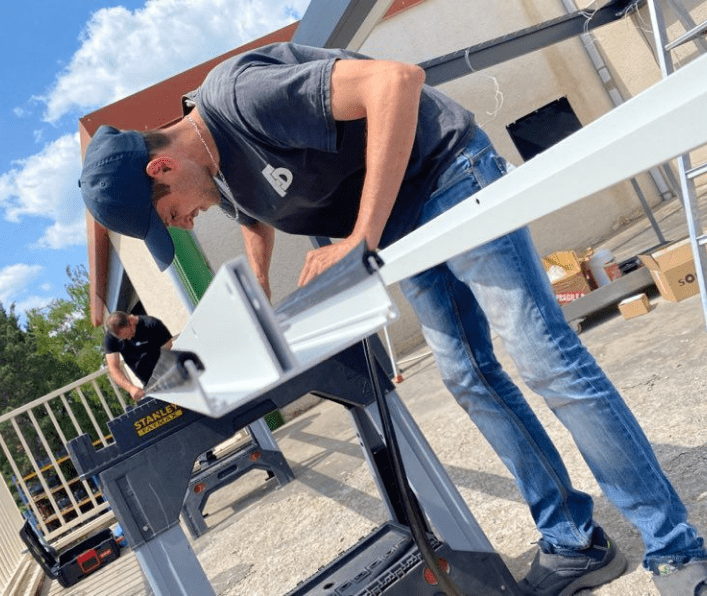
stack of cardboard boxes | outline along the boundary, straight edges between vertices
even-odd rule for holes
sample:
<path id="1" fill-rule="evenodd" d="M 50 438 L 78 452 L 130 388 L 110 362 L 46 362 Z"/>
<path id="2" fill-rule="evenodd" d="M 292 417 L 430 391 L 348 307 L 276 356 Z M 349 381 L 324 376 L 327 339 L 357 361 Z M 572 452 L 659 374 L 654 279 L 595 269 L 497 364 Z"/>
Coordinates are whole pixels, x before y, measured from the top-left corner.
<path id="1" fill-rule="evenodd" d="M 689 239 L 687 238 L 639 255 L 640 261 L 650 272 L 652 278 L 662 297 L 675 303 L 699 293 L 695 264 Z M 580 257 L 573 251 L 559 251 L 542 258 L 543 265 L 549 277 L 558 302 L 562 305 L 581 297 L 596 289 L 597 285 L 589 267 L 589 253 Z M 646 295 L 642 293 L 622 300 L 619 304 L 619 309 L 625 318 L 629 319 L 649 312 L 651 308 L 650 303 Z M 620 274 L 618 265 L 612 261 L 603 267 L 612 282 Z"/>
<path id="2" fill-rule="evenodd" d="M 560 251 L 548 255 L 542 259 L 543 265 L 550 278 L 552 286 L 558 301 L 562 305 L 588 294 L 592 289 L 587 268 L 578 258 L 574 251 Z"/>

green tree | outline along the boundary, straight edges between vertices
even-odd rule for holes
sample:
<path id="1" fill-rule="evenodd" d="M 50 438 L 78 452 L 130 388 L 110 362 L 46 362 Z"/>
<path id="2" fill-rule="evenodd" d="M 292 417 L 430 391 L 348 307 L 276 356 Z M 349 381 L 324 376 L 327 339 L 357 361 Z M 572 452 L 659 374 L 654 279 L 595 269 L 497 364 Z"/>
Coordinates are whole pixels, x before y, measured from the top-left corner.
<path id="1" fill-rule="evenodd" d="M 32 310 L 27 313 L 28 323 L 28 331 L 36 338 L 38 353 L 49 354 L 62 362 L 75 364 L 82 371 L 73 380 L 96 371 L 102 366 L 102 352 L 103 330 L 92 325 L 90 314 L 90 285 L 87 270 L 81 265 L 74 268 L 67 266 L 66 272 L 70 282 L 65 286 L 69 299 L 55 299 L 45 308 Z"/>
<path id="2" fill-rule="evenodd" d="M 0 411 L 4 412 L 21 406 L 77 378 L 76 375 L 80 372 L 77 366 L 61 361 L 50 354 L 42 354 L 38 351 L 36 338 L 22 328 L 12 305 L 8 312 L 0 303 Z"/>
<path id="3" fill-rule="evenodd" d="M 24 403 L 27 393 L 32 391 L 32 370 L 30 364 L 31 358 L 35 347 L 32 341 L 20 326 L 18 318 L 15 313 L 13 303 L 8 312 L 0 303 L 0 411 L 6 411 Z"/>

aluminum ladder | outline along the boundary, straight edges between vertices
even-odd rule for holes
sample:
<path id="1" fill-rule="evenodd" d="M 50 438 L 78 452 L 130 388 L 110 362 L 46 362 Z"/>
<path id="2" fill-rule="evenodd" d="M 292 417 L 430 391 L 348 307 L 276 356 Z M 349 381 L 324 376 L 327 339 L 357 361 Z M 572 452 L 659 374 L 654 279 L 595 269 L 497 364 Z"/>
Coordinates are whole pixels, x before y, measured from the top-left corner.
<path id="1" fill-rule="evenodd" d="M 707 174 L 707 161 L 693 166 L 690 154 L 683 154 L 677 158 L 677 163 L 681 194 L 694 261 L 705 323 L 707 326 L 707 256 L 705 252 L 707 237 L 701 216 L 696 187 L 697 178 Z M 663 10 L 658 0 L 647 0 L 655 42 L 655 53 L 663 78 L 672 74 L 676 69 L 672 54 L 673 50 L 689 42 L 693 42 L 696 46 L 699 54 L 707 52 L 707 41 L 703 38 L 707 33 L 707 20 L 698 25 L 694 22 L 688 10 L 677 0 L 665 0 L 685 29 L 685 33 L 673 40 L 668 40 L 666 23 Z"/>

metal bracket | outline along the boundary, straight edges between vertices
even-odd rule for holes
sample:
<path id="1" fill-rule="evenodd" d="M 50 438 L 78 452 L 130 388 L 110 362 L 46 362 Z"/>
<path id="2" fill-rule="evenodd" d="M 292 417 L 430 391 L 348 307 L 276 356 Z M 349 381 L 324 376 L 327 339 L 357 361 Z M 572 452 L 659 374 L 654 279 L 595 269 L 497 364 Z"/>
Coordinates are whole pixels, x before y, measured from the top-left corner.
<path id="1" fill-rule="evenodd" d="M 212 417 L 220 417 L 267 391 L 305 371 L 395 320 L 399 313 L 377 270 L 377 262 L 362 244 L 344 259 L 326 271 L 305 287 L 295 292 L 274 311 L 243 256 L 222 266 L 174 345 L 175 350 L 195 352 L 206 368 L 199 376 L 197 369 L 180 386 L 164 388 L 154 392 L 160 399 Z M 189 369 L 191 363 L 187 361 L 184 368 Z"/>

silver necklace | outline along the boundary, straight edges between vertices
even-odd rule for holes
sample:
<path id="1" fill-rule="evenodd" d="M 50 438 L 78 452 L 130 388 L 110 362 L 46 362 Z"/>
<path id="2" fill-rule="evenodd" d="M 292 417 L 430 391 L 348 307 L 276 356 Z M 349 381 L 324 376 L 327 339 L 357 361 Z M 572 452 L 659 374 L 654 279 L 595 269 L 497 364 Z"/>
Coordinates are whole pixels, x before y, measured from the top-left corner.
<path id="1" fill-rule="evenodd" d="M 209 148 L 196 123 L 190 115 L 186 115 L 186 119 L 189 121 L 208 154 L 216 171 L 216 176 L 214 176 L 214 180 L 219 188 L 234 205 L 236 209 L 236 219 L 238 219 L 238 207 L 230 188 L 214 157 Z"/>

